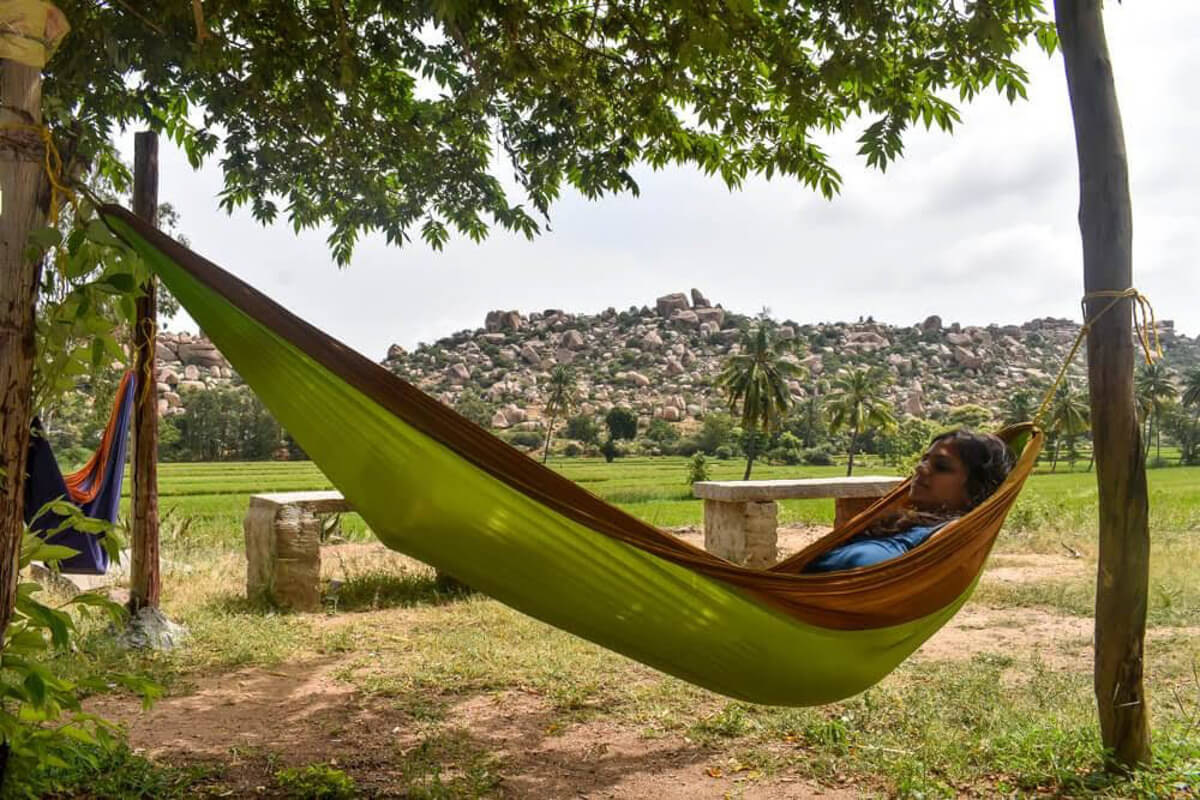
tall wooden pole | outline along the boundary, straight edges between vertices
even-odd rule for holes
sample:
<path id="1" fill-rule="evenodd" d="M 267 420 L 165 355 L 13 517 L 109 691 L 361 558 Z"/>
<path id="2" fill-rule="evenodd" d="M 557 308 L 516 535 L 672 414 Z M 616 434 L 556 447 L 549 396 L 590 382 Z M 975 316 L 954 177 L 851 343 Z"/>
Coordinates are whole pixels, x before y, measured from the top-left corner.
<path id="1" fill-rule="evenodd" d="M 135 614 L 145 607 L 158 608 L 161 586 L 159 563 L 159 519 L 157 499 L 157 472 L 158 418 L 156 380 L 154 365 L 156 344 L 156 280 L 152 275 L 142 287 L 143 296 L 137 299 L 133 337 L 137 388 L 134 410 L 134 453 L 132 479 L 132 536 L 129 611 Z M 138 132 L 135 137 L 135 159 L 133 211 L 153 226 L 157 226 L 158 196 L 158 137 L 156 132 Z"/>
<path id="2" fill-rule="evenodd" d="M 1148 589 L 1149 545 L 1147 484 L 1133 386 L 1134 352 L 1131 301 L 1125 300 L 1091 325 L 1087 342 L 1094 452 L 1099 496 L 1099 557 L 1095 626 L 1094 684 L 1103 742 L 1118 767 L 1130 767 L 1150 762 L 1149 708 L 1143 681 L 1143 652 Z M 1125 145 L 1099 0 L 1056 0 L 1055 9 L 1074 121 L 1080 181 L 1079 223 L 1082 236 L 1085 292 L 1120 291 L 1132 286 L 1132 215 Z M 1098 313 L 1110 300 L 1102 297 L 1086 304 L 1089 318 Z"/>

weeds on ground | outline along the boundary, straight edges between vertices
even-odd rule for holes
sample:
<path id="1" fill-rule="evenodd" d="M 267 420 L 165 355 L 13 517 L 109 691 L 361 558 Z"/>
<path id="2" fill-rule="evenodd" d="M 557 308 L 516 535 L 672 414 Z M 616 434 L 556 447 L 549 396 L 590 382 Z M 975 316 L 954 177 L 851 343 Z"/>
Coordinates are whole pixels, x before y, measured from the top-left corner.
<path id="1" fill-rule="evenodd" d="M 349 800 L 358 796 L 356 782 L 342 770 L 326 764 L 312 764 L 302 767 L 290 767 L 279 770 L 275 776 L 277 784 L 291 798 L 298 800 Z"/>

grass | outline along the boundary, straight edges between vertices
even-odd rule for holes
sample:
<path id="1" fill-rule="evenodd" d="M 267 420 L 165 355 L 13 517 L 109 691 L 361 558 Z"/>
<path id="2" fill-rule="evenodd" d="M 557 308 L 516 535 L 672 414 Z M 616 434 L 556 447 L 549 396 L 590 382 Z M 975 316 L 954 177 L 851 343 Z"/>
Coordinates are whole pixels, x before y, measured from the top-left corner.
<path id="1" fill-rule="evenodd" d="M 140 656 L 116 650 L 100 624 L 86 628 L 80 649 L 54 665 L 68 679 L 95 663 L 148 672 L 175 694 L 187 693 L 196 677 L 321 658 L 334 660 L 334 678 L 357 689 L 365 701 L 400 713 L 419 739 L 389 756 L 394 790 L 407 797 L 485 797 L 496 793 L 509 766 L 492 742 L 454 715 L 458 704 L 484 695 L 533 703 L 540 738 L 562 736 L 595 723 L 635 731 L 647 741 L 666 739 L 696 749 L 707 768 L 744 786 L 786 775 L 865 793 L 904 796 L 1008 795 L 1195 796 L 1200 782 L 1200 467 L 1150 471 L 1153 542 L 1146 671 L 1158 761 L 1149 769 L 1124 778 L 1102 772 L 1089 664 L 1078 660 L 1087 640 L 1058 641 L 1050 651 L 982 652 L 966 660 L 911 659 L 878 686 L 848 701 L 813 709 L 782 709 L 730 702 L 519 614 L 484 597 L 443 591 L 429 569 L 397 556 L 326 558 L 342 583 L 327 595 L 325 614 L 285 614 L 245 601 L 241 522 L 249 493 L 330 487 L 311 464 L 161 465 L 161 506 L 174 509 L 162 547 L 167 562 L 188 564 L 165 574 L 165 609 L 192 630 L 190 644 L 174 653 Z M 1015 610 L 1033 607 L 1068 616 L 1090 616 L 1094 589 L 1095 476 L 1062 471 L 1034 474 L 1010 518 L 993 563 L 1018 566 L 1030 553 L 1063 554 L 1063 542 L 1081 553 L 1079 576 L 1020 583 L 984 581 L 973 603 Z M 648 521 L 667 527 L 701 524 L 702 508 L 684 486 L 685 458 L 637 458 L 616 461 L 564 460 L 551 464 L 583 486 Z M 111 786 L 102 796 L 138 796 L 138 786 L 155 787 L 141 796 L 185 796 L 225 785 L 219 772 L 190 772 L 123 752 L 95 767 L 76 765 L 55 780 L 59 797 L 85 796 L 80 786 Z M 287 774 L 271 767 L 277 789 L 290 790 L 312 777 L 317 791 L 334 791 L 349 766 L 299 765 Z M 832 501 L 783 503 L 783 521 L 828 524 Z M 761 467 L 755 478 L 841 475 L 841 469 Z M 343 516 L 343 531 L 351 541 L 370 536 L 360 519 Z M 717 461 L 714 479 L 740 479 L 741 463 Z"/>
<path id="2" fill-rule="evenodd" d="M 309 462 L 241 462 L 217 464 L 162 464 L 159 468 L 159 502 L 164 517 L 163 548 L 182 558 L 240 545 L 248 496 L 253 493 L 331 489 L 333 485 Z M 622 458 L 609 465 L 601 459 L 551 459 L 551 466 L 598 496 L 659 527 L 673 528 L 702 525 L 702 502 L 692 497 L 685 480 L 687 459 L 680 457 Z M 1059 551 L 1061 535 L 1090 539 L 1097 523 L 1095 475 L 1084 471 L 1048 473 L 1045 469 L 1032 476 L 1010 516 L 1007 531 L 1017 537 L 1013 549 Z M 1200 531 L 1200 466 L 1150 470 L 1151 527 L 1158 531 Z M 788 500 L 780 503 L 780 524 L 826 525 L 833 516 L 833 500 Z M 833 477 L 844 475 L 843 467 L 755 465 L 754 479 Z M 354 542 L 370 539 L 369 529 L 357 514 L 341 516 L 341 535 Z M 745 465 L 739 460 L 713 460 L 713 480 L 739 480 Z M 859 474 L 896 474 L 893 468 L 867 463 Z M 128 516 L 127 496 L 121 514 Z M 1008 546 L 1002 537 L 1001 550 Z"/>

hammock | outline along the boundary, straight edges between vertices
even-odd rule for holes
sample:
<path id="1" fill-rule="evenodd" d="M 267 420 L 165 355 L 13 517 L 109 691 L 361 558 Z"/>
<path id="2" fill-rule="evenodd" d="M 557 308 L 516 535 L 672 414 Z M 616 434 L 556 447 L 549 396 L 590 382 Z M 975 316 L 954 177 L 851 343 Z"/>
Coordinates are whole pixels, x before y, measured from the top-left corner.
<path id="1" fill-rule="evenodd" d="M 972 593 L 990 548 L 1042 445 L 1043 433 L 1028 422 L 1000 433 L 1019 455 L 1012 474 L 990 498 L 915 550 L 884 564 L 837 573 L 799 574 L 804 564 L 826 549 L 861 532 L 878 516 L 905 504 L 906 483 L 814 545 L 767 570 L 753 570 L 727 562 L 631 516 L 529 458 L 379 366 L 311 326 L 255 290 L 117 206 L 105 206 L 102 213 L 115 232 L 143 257 L 276 417 L 359 513 L 384 544 L 444 571 L 523 612 L 692 683 L 735 698 L 766 704 L 815 706 L 856 694 L 883 678 L 952 616 Z"/>
<path id="2" fill-rule="evenodd" d="M 115 523 L 118 513 L 127 447 L 127 438 L 133 408 L 136 382 L 131 371 L 122 377 L 112 411 L 98 449 L 80 470 L 63 476 L 38 419 L 33 420 L 27 463 L 28 476 L 25 486 L 25 521 L 35 533 L 54 530 L 64 521 L 62 516 L 49 512 L 34 519 L 34 515 L 49 501 L 65 499 L 79 507 L 85 516 Z M 63 573 L 102 575 L 108 570 L 109 558 L 99 535 L 68 528 L 45 538 L 47 542 L 76 550 L 77 554 L 61 561 L 60 568 Z"/>

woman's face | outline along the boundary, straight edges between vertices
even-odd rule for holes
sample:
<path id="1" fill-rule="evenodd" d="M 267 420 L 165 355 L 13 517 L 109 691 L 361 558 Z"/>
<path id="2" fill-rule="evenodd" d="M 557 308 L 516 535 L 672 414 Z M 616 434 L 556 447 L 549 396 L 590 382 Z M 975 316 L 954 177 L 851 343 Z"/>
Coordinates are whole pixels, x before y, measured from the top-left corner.
<path id="1" fill-rule="evenodd" d="M 933 444 L 919 462 L 910 487 L 909 496 L 912 506 L 918 510 L 933 512 L 943 511 L 958 512 L 967 510 L 971 504 L 966 487 L 968 474 L 954 444 L 946 439 Z"/>

